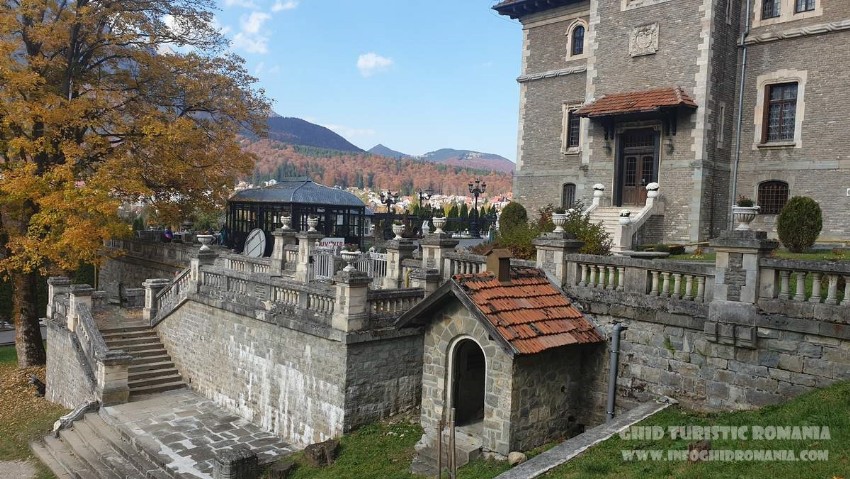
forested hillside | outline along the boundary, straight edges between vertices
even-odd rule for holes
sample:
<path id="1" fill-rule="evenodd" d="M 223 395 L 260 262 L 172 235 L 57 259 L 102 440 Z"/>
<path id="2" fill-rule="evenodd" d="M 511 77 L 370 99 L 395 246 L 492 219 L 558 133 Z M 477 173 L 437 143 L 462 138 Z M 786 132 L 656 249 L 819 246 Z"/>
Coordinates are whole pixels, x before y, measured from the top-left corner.
<path id="1" fill-rule="evenodd" d="M 481 177 L 488 185 L 487 192 L 494 196 L 511 192 L 512 177 L 510 173 L 492 172 L 414 160 L 409 158 L 395 159 L 364 153 L 348 152 L 285 144 L 270 140 L 246 141 L 243 147 L 259 157 L 252 180 L 254 184 L 271 178 L 278 179 L 287 176 L 309 176 L 315 181 L 329 186 L 356 187 L 398 191 L 405 196 L 421 189 L 433 188 L 434 192 L 448 195 L 459 194 L 468 194 L 467 184 L 473 177 Z"/>

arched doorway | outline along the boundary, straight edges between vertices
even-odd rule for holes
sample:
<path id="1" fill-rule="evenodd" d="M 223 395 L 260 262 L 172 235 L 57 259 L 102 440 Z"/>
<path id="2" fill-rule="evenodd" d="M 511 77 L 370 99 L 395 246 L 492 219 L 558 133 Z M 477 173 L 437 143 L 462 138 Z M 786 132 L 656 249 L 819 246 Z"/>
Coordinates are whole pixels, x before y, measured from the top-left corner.
<path id="1" fill-rule="evenodd" d="M 452 404 L 455 409 L 455 423 L 459 426 L 480 422 L 484 417 L 484 399 L 486 364 L 484 353 L 477 343 L 469 339 L 464 339 L 459 342 L 454 349 L 452 380 L 453 399 Z"/>

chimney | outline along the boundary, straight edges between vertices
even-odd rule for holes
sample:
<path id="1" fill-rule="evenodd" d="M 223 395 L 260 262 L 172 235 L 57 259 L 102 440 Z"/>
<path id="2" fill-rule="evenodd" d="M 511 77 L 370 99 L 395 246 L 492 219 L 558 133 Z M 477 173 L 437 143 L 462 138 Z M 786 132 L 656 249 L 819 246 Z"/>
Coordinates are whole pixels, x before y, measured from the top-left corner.
<path id="1" fill-rule="evenodd" d="M 493 249 L 486 254 L 487 258 L 487 262 L 486 267 L 488 271 L 492 272 L 498 281 L 505 283 L 509 283 L 511 280 L 511 273 L 510 266 L 511 252 L 507 249 Z"/>

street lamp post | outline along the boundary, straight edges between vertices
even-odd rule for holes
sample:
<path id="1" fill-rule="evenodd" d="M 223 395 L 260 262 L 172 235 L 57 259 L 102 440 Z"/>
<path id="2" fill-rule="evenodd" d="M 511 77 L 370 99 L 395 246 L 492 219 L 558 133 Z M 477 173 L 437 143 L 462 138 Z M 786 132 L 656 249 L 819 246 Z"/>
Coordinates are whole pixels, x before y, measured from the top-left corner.
<path id="1" fill-rule="evenodd" d="M 474 196 L 474 214 L 470 226 L 470 235 L 475 238 L 480 238 L 480 235 L 478 219 L 478 196 L 486 191 L 486 182 L 482 182 L 480 178 L 468 183 L 469 192 Z"/>
<path id="2" fill-rule="evenodd" d="M 381 192 L 380 196 L 382 204 L 387 205 L 387 213 L 391 213 L 391 206 L 397 203 L 399 198 L 397 192 L 393 193 L 388 190 L 384 192 Z"/>
<path id="3" fill-rule="evenodd" d="M 430 200 L 430 199 L 433 194 L 433 190 L 430 187 L 424 191 L 422 190 L 418 191 L 419 205 L 420 211 L 422 208 L 422 204 L 423 200 Z"/>

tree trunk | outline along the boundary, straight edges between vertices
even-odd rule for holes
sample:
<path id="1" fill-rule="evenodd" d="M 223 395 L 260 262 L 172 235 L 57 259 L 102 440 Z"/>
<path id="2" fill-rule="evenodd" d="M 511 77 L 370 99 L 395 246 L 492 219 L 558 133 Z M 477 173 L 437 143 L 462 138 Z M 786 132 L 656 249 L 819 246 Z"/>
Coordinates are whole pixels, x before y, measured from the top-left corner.
<path id="1" fill-rule="evenodd" d="M 36 304 L 36 294 L 39 276 L 36 272 L 23 273 L 16 272 L 12 274 L 13 284 L 13 314 L 16 331 L 16 348 L 19 368 L 42 365 L 46 364 L 46 355 L 39 323 L 39 315 Z"/>

